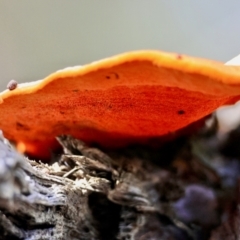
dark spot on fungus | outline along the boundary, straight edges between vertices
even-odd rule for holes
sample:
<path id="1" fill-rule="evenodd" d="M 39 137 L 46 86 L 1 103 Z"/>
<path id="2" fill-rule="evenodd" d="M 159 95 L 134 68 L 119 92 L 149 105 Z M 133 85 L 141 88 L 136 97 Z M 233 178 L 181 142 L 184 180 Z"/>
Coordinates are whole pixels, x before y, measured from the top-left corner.
<path id="1" fill-rule="evenodd" d="M 75 89 L 71 91 L 75 92 L 78 92 L 80 90 L 77 89 Z"/>
<path id="2" fill-rule="evenodd" d="M 106 79 L 119 79 L 119 75 L 118 74 L 114 72 L 110 72 L 109 75 L 106 76 Z"/>
<path id="3" fill-rule="evenodd" d="M 178 114 L 181 115 L 185 114 L 185 111 L 184 110 L 180 110 L 179 109 Z"/>
<path id="4" fill-rule="evenodd" d="M 19 130 L 23 130 L 28 131 L 31 129 L 29 127 L 19 122 L 16 122 L 16 129 Z"/>
<path id="5" fill-rule="evenodd" d="M 13 80 L 9 81 L 9 83 L 7 85 L 7 87 L 10 91 L 16 89 L 18 84 L 17 81 Z"/>
<path id="6" fill-rule="evenodd" d="M 180 54 L 178 54 L 177 57 L 177 59 L 181 60 L 182 59 L 182 55 Z"/>
<path id="7" fill-rule="evenodd" d="M 64 111 L 60 111 L 61 114 L 65 114 L 65 112 Z"/>

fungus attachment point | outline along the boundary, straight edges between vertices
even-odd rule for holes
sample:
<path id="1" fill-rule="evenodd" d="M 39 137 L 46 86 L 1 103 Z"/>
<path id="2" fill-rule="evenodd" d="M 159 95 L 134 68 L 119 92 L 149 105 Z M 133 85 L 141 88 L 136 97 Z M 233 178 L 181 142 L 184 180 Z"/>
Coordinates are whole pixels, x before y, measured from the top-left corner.
<path id="1" fill-rule="evenodd" d="M 7 88 L 11 91 L 17 88 L 18 83 L 16 82 L 18 81 L 12 80 L 11 79 L 7 85 Z"/>
<path id="2" fill-rule="evenodd" d="M 52 149 L 57 147 L 56 137 L 60 135 L 69 135 L 82 140 L 89 144 L 95 143 L 104 147 L 117 147 L 132 144 L 151 144 L 153 139 L 160 142 L 168 140 L 178 135 L 192 133 L 201 126 L 205 118 L 220 106 L 240 100 L 240 67 L 234 66 L 226 66 L 221 63 L 177 54 L 158 51 L 138 51 L 126 53 L 79 67 L 68 68 L 54 73 L 42 80 L 27 84 L 20 85 L 17 89 L 0 93 L 0 118 L 0 128 L 9 140 L 19 143 L 19 150 L 27 152 L 36 158 L 49 155 Z M 16 88 L 16 82 L 11 81 L 8 86 L 9 90 Z"/>

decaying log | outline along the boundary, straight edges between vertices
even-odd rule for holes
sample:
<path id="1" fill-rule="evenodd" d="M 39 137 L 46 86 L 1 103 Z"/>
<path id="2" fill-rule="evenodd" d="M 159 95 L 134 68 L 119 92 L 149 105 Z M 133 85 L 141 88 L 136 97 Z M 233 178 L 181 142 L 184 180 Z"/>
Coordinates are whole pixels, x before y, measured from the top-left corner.
<path id="1" fill-rule="evenodd" d="M 151 202 L 151 198 L 157 202 L 158 195 L 153 186 L 162 180 L 158 171 L 153 175 L 155 179 L 152 184 L 147 181 L 148 176 L 144 174 L 141 164 L 137 159 L 130 165 L 126 166 L 123 159 L 121 169 L 112 162 L 111 158 L 96 149 L 89 149 L 81 142 L 75 139 L 61 137 L 60 141 L 64 146 L 70 143 L 71 147 L 65 149 L 67 154 L 63 154 L 58 162 L 52 165 L 47 165 L 28 160 L 16 152 L 2 136 L 1 138 L 1 181 L 0 189 L 1 199 L 1 233 L 2 239 L 124 239 L 153 239 L 158 238 L 173 239 L 176 234 L 184 236 L 188 235 L 185 230 L 178 227 L 169 220 L 160 220 L 164 212 L 158 204 Z M 124 167 L 133 167 L 132 172 L 125 171 Z M 78 150 L 83 156 L 75 155 Z M 151 192 L 153 197 L 148 196 Z M 177 196 L 170 196 L 171 199 Z"/>
<path id="2" fill-rule="evenodd" d="M 182 141 L 172 144 L 162 155 L 157 151 L 131 148 L 123 152 L 110 152 L 106 154 L 96 148 L 89 148 L 84 143 L 69 136 L 61 136 L 57 138 L 63 149 L 63 153 L 55 157 L 52 163 L 46 164 L 30 160 L 16 152 L 6 139 L 0 135 L 0 239 L 54 239 L 58 240 L 63 239 L 103 240 L 114 239 L 153 240 L 157 239 L 168 240 L 188 240 L 209 239 L 212 230 L 220 224 L 220 208 L 216 189 L 221 189 L 218 184 L 221 179 L 215 170 L 189 153 L 189 147 L 184 146 Z M 212 240 L 223 239 L 212 235 Z"/>

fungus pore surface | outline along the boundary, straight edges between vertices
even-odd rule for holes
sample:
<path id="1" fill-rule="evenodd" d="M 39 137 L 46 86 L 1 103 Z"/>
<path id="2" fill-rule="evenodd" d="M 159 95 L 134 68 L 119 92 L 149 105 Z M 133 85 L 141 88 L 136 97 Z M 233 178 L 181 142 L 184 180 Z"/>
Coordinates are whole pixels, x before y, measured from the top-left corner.
<path id="1" fill-rule="evenodd" d="M 0 128 L 6 137 L 16 143 L 19 148 L 35 157 L 45 158 L 56 145 L 55 137 L 64 134 L 69 134 L 90 144 L 96 143 L 104 147 L 117 147 L 135 143 L 147 143 L 152 142 L 162 136 L 166 137 L 179 130 L 187 129 L 211 113 L 217 108 L 225 104 L 233 103 L 240 99 L 240 66 L 226 66 L 222 63 L 176 54 L 157 51 L 137 51 L 122 54 L 83 66 L 64 69 L 54 73 L 42 80 L 36 82 L 21 84 L 12 91 L 6 90 L 0 94 Z"/>

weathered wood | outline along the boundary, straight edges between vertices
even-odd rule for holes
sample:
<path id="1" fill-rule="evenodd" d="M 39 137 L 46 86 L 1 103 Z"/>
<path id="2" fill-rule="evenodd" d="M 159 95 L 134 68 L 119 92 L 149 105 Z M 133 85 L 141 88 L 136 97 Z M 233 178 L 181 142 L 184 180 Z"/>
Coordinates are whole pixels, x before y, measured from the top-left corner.
<path id="1" fill-rule="evenodd" d="M 214 186 L 218 185 L 221 179 L 211 166 L 207 166 L 197 158 L 193 158 L 189 152 L 189 147 L 177 142 L 176 146 L 172 143 L 170 152 L 168 146 L 165 153 L 157 151 L 142 149 L 129 149 L 125 151 L 103 153 L 100 149 L 86 147 L 84 143 L 69 136 L 62 136 L 57 138 L 63 148 L 64 153 L 55 157 L 55 162 L 48 164 L 39 163 L 28 159 L 18 153 L 13 149 L 5 138 L 0 135 L 0 239 L 54 239 L 59 240 L 63 239 L 106 240 L 115 239 L 124 240 L 128 239 L 139 240 L 157 239 L 168 240 L 188 240 L 209 239 L 211 229 L 219 223 L 220 216 L 218 214 L 219 206 L 217 202 Z M 223 239 L 216 234 L 221 230 L 216 229 L 211 240 Z M 204 181 L 207 185 L 203 186 Z"/>

